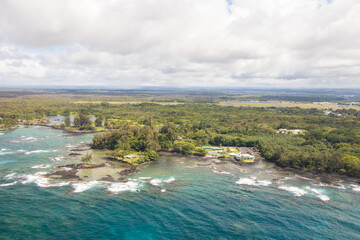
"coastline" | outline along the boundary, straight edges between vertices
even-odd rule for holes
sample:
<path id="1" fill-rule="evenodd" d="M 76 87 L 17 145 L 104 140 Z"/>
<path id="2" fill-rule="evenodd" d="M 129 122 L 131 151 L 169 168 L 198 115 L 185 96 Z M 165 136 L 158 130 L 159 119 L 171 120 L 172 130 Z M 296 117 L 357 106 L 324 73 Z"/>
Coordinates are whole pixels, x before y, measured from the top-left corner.
<path id="1" fill-rule="evenodd" d="M 68 133 L 82 134 L 97 133 L 106 132 L 103 130 L 93 130 L 89 131 L 77 130 L 71 130 L 66 128 L 62 128 L 54 125 L 46 124 L 34 124 L 30 125 L 26 125 L 29 126 L 38 126 L 49 127 L 55 129 L 61 130 Z"/>
<path id="2" fill-rule="evenodd" d="M 187 155 L 175 152 L 170 152 L 159 152 L 159 156 L 170 156 L 189 157 L 204 161 L 209 160 L 218 160 L 213 163 L 217 164 L 221 164 L 227 162 L 231 162 L 243 166 L 253 166 L 258 164 L 262 161 L 274 164 L 274 168 L 279 171 L 284 173 L 289 172 L 296 175 L 300 175 L 302 177 L 312 179 L 319 182 L 327 184 L 332 184 L 335 182 L 343 181 L 352 182 L 360 184 L 360 178 L 352 177 L 335 173 L 318 172 L 310 171 L 305 171 L 298 169 L 287 167 L 283 167 L 279 166 L 272 162 L 261 157 L 256 158 L 255 163 L 247 164 L 249 163 L 241 163 L 232 158 L 232 159 L 221 158 L 214 156 L 209 157 L 205 156 Z"/>
<path id="3" fill-rule="evenodd" d="M 275 168 L 280 171 L 285 172 L 290 172 L 301 176 L 306 178 L 310 178 L 323 183 L 331 184 L 336 181 L 345 181 L 352 182 L 360 184 L 360 178 L 352 177 L 335 173 L 331 173 L 311 171 L 306 171 L 289 167 L 282 167 L 275 164 Z M 227 162 L 230 162 L 244 166 L 248 166 L 255 165 L 262 161 L 273 163 L 273 162 L 267 160 L 260 156 L 256 158 L 255 163 L 242 163 L 237 161 L 233 158 L 220 158 L 216 156 L 208 156 L 187 155 L 179 153 L 172 151 L 160 151 L 157 153 L 161 156 L 171 156 L 188 157 L 203 161 L 210 160 L 216 160 L 215 163 L 219 164 Z M 38 126 L 47 127 L 59 130 L 76 135 L 81 134 L 86 134 L 104 132 L 99 130 L 88 131 L 72 130 L 62 128 L 48 124 L 34 124 L 28 125 L 22 124 L 18 124 L 10 129 L 4 130 L 0 130 L 0 132 L 8 132 L 13 131 L 19 128 L 19 126 Z M 134 165 L 120 172 L 119 173 L 122 179 L 126 178 L 132 174 L 136 173 L 141 172 L 141 167 L 150 163 L 151 162 L 144 162 L 138 165 Z M 79 169 L 75 169 L 75 173 L 66 173 L 66 171 L 63 171 L 64 178 L 58 178 L 61 179 L 68 179 L 72 176 L 76 176 L 78 178 L 76 174 Z M 77 149 L 72 149 L 72 153 L 68 155 L 79 156 L 82 154 L 78 153 Z M 89 144 L 84 144 L 88 147 L 89 147 Z M 67 167 L 65 165 L 60 167 Z M 93 150 L 90 147 L 89 150 Z"/>
<path id="4" fill-rule="evenodd" d="M 279 171 L 287 172 L 285 171 L 291 172 L 297 175 L 299 175 L 305 178 L 308 178 L 316 180 L 316 181 L 328 184 L 333 184 L 331 183 L 343 181 L 352 182 L 360 184 L 360 178 L 352 177 L 335 173 L 316 172 L 312 171 L 305 171 L 298 169 L 287 167 L 282 167 L 275 165 L 275 168 Z"/>

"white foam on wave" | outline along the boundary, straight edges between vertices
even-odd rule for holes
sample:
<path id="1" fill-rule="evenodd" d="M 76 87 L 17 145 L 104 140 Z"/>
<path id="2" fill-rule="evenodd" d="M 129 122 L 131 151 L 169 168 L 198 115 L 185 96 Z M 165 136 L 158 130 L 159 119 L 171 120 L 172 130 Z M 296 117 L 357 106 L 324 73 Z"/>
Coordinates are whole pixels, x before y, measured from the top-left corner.
<path id="1" fill-rule="evenodd" d="M 163 182 L 168 183 L 174 182 L 176 179 L 173 177 L 168 178 L 170 179 L 163 180 Z"/>
<path id="2" fill-rule="evenodd" d="M 2 132 L 0 132 L 0 135 L 4 135 L 4 133 Z"/>
<path id="3" fill-rule="evenodd" d="M 0 155 L 4 155 L 13 154 L 13 152 L 0 152 Z"/>
<path id="4" fill-rule="evenodd" d="M 31 154 L 46 153 L 53 152 L 57 152 L 57 150 L 35 150 L 31 151 L 28 151 L 24 153 L 28 155 Z"/>
<path id="5" fill-rule="evenodd" d="M 323 194 L 318 190 L 314 188 L 308 187 L 306 187 L 306 189 L 311 191 L 322 201 L 326 202 L 330 201 L 330 198 L 327 196 Z"/>
<path id="6" fill-rule="evenodd" d="M 151 185 L 156 186 L 158 186 L 163 182 L 159 179 L 152 179 L 150 182 Z"/>
<path id="7" fill-rule="evenodd" d="M 60 187 L 65 186 L 70 184 L 70 182 L 59 182 L 57 183 L 49 183 L 47 187 Z"/>
<path id="8" fill-rule="evenodd" d="M 14 185 L 18 182 L 16 180 L 15 182 L 9 183 L 0 184 L 0 187 L 5 187 Z"/>
<path id="9" fill-rule="evenodd" d="M 2 148 L 0 151 L 0 155 L 4 155 L 13 154 L 16 152 L 6 151 L 10 149 Z"/>
<path id="10" fill-rule="evenodd" d="M 20 177 L 24 179 L 24 180 L 20 183 L 25 184 L 37 181 L 39 179 L 43 177 L 41 176 L 48 173 L 46 172 L 38 172 L 34 174 L 30 174 L 22 176 Z"/>
<path id="11" fill-rule="evenodd" d="M 161 193 L 165 193 L 166 191 L 166 189 L 161 189 Z"/>
<path id="12" fill-rule="evenodd" d="M 253 176 L 249 178 L 240 178 L 236 183 L 236 184 L 241 185 L 260 186 L 268 186 L 272 184 L 272 182 L 268 180 L 257 180 L 255 176 L 254 178 Z"/>
<path id="13" fill-rule="evenodd" d="M 24 141 L 33 141 L 38 139 L 39 138 L 31 137 L 21 136 L 21 140 Z"/>
<path id="14" fill-rule="evenodd" d="M 150 184 L 154 186 L 158 186 L 162 184 L 163 183 L 170 183 L 175 181 L 176 179 L 174 177 L 170 177 L 170 178 L 164 180 L 158 179 L 156 178 L 151 180 L 150 183 Z"/>
<path id="15" fill-rule="evenodd" d="M 50 159 L 53 161 L 62 161 L 64 157 L 63 156 L 60 156 L 56 157 Z"/>
<path id="16" fill-rule="evenodd" d="M 225 171 L 218 170 L 220 171 L 212 169 L 212 172 L 216 174 L 227 175 L 234 175 L 232 173 Z"/>
<path id="17" fill-rule="evenodd" d="M 137 179 L 142 180 L 149 180 L 153 178 L 151 177 L 140 177 Z"/>
<path id="18" fill-rule="evenodd" d="M 87 190 L 99 184 L 99 182 L 97 181 L 88 181 L 90 182 L 78 183 L 73 183 L 72 186 L 74 189 L 74 191 L 72 192 L 77 193 L 82 192 Z"/>
<path id="19" fill-rule="evenodd" d="M 185 166 L 185 168 L 190 168 L 188 169 L 197 168 L 200 166 L 194 165 L 192 166 Z"/>
<path id="20" fill-rule="evenodd" d="M 268 186 L 272 184 L 272 182 L 268 180 L 258 180 L 257 183 L 259 186 Z"/>
<path id="21" fill-rule="evenodd" d="M 326 187 L 331 187 L 344 190 L 345 189 L 347 188 L 343 185 L 341 184 L 333 184 L 329 183 L 331 184 L 324 183 L 318 182 L 320 183 L 313 183 L 311 184 L 315 186 Z"/>
<path id="22" fill-rule="evenodd" d="M 71 183 L 69 182 L 56 182 L 58 183 L 49 182 L 49 178 L 45 177 L 44 175 L 48 173 L 46 172 L 38 172 L 34 174 L 23 175 L 18 177 L 18 178 L 22 179 L 21 183 L 24 184 L 35 183 L 37 186 L 42 187 L 59 187 L 63 186 L 68 185 Z"/>
<path id="23" fill-rule="evenodd" d="M 120 192 L 127 191 L 135 192 L 140 191 L 139 188 L 141 186 L 140 183 L 139 183 L 135 181 L 129 181 L 127 182 L 119 182 L 110 184 L 110 185 L 108 188 L 109 191 L 116 194 L 116 193 Z"/>
<path id="24" fill-rule="evenodd" d="M 39 169 L 48 168 L 51 166 L 48 164 L 41 164 L 43 165 L 38 165 L 30 167 L 32 168 Z"/>
<path id="25" fill-rule="evenodd" d="M 304 190 L 297 187 L 289 186 L 279 186 L 278 188 L 281 190 L 287 191 L 293 193 L 295 197 L 296 196 L 302 196 L 306 194 L 308 192 Z"/>
<path id="26" fill-rule="evenodd" d="M 21 183 L 23 184 L 34 183 L 39 186 L 42 187 L 47 187 L 48 184 L 49 186 L 48 178 L 43 176 L 48 173 L 46 172 L 38 172 L 34 174 L 31 174 L 23 176 L 21 177 L 24 179 Z"/>
<path id="27" fill-rule="evenodd" d="M 360 192 L 360 186 L 359 185 L 351 184 L 352 188 L 353 186 L 352 190 L 358 192 Z"/>
<path id="28" fill-rule="evenodd" d="M 16 173 L 11 173 L 9 174 L 5 176 L 4 175 L 4 179 L 9 179 L 7 180 L 12 179 L 15 177 Z"/>

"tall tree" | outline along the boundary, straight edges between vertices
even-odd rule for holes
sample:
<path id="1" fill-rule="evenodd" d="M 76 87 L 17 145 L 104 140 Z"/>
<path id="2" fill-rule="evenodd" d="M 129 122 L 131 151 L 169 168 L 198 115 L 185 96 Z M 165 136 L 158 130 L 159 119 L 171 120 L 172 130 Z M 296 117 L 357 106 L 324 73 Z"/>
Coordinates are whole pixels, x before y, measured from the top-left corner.
<path id="1" fill-rule="evenodd" d="M 97 117 L 95 121 L 95 126 L 98 127 L 102 127 L 103 122 L 103 118 L 101 115 Z"/>
<path id="2" fill-rule="evenodd" d="M 70 127 L 71 125 L 71 121 L 69 116 L 68 116 L 64 119 L 65 125 L 66 127 Z"/>

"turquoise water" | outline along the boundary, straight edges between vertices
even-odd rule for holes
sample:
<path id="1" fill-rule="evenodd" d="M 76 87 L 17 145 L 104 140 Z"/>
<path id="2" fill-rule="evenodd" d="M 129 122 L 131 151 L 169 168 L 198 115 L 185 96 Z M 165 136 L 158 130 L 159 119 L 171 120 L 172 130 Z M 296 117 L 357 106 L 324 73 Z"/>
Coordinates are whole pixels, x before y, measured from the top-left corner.
<path id="1" fill-rule="evenodd" d="M 359 186 L 352 183 L 341 182 L 344 189 L 313 185 L 313 180 L 277 172 L 270 164 L 262 164 L 251 167 L 242 167 L 231 164 L 216 164 L 209 162 L 204 163 L 191 158 L 168 156 L 161 157 L 159 161 L 144 166 L 141 173 L 133 175 L 128 183 L 112 183 L 101 181 L 65 183 L 68 185 L 46 185 L 46 181 L 37 172 L 52 172 L 56 166 L 75 161 L 66 157 L 70 148 L 81 142 L 90 142 L 92 135 L 71 135 L 49 128 L 31 127 L 18 129 L 0 136 L 0 239 L 360 239 L 360 211 Z M 43 164 L 48 168 L 31 168 Z"/>

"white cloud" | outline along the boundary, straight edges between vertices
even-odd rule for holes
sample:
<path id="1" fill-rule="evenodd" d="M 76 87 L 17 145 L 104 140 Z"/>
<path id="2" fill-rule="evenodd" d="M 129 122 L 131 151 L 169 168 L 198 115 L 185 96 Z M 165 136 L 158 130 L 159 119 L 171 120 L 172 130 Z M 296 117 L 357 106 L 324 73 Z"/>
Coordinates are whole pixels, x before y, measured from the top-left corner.
<path id="1" fill-rule="evenodd" d="M 0 85 L 24 84 L 69 85 L 112 85 L 118 87 L 130 87 L 160 85 L 167 86 L 188 86 L 311 87 L 360 87 L 360 13 L 360 2 L 356 0 L 303 0 L 299 1 L 279 0 L 233 0 L 231 5 L 225 0 L 126 0 L 2 0 L 0 4 Z"/>

